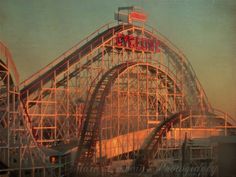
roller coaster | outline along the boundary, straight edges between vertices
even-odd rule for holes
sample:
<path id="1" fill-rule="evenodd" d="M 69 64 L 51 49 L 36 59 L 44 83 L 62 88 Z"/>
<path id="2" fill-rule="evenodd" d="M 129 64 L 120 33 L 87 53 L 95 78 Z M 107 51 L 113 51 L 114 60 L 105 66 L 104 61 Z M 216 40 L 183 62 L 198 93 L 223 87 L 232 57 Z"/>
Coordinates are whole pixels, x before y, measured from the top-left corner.
<path id="1" fill-rule="evenodd" d="M 23 82 L 19 83 L 19 75 L 9 50 L 4 44 L 0 43 L 0 168 L 0 176 L 36 177 L 41 176 L 117 176 L 166 175 L 171 176 L 170 172 L 165 173 L 158 171 L 158 167 L 169 165 L 189 166 L 193 167 L 204 166 L 217 168 L 216 156 L 217 145 L 208 142 L 208 145 L 202 145 L 198 140 L 206 141 L 216 137 L 235 137 L 236 133 L 235 120 L 227 114 L 217 110 L 212 107 L 187 57 L 173 44 L 158 31 L 144 23 L 146 16 L 134 7 L 119 9 L 117 18 L 118 22 L 104 25 Z M 128 9 L 128 13 L 124 15 L 121 11 Z M 219 176 L 219 173 L 212 172 L 212 176 Z M 197 172 L 203 176 L 208 176 L 202 172 Z M 121 20 L 126 16 L 128 21 Z M 178 175 L 184 176 L 181 171 Z M 190 172 L 184 175 L 191 176 Z"/>

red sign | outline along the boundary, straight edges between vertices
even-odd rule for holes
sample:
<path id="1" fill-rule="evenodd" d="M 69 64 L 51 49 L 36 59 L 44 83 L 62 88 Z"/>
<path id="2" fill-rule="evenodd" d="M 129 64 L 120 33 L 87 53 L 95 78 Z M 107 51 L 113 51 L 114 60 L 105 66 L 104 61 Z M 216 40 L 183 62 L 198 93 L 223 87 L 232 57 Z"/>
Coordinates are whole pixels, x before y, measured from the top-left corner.
<path id="1" fill-rule="evenodd" d="M 135 20 L 133 21 L 138 21 L 145 22 L 147 20 L 147 16 L 145 14 L 138 12 L 133 11 L 133 13 L 132 11 L 129 15 L 129 18 L 131 21 Z"/>
<path id="2" fill-rule="evenodd" d="M 118 33 L 116 37 L 116 45 L 119 46 L 127 47 L 128 48 L 137 50 L 153 52 L 157 53 L 160 52 L 159 46 L 160 42 L 158 40 L 154 39 L 150 39 L 142 37 L 135 37 L 132 35 L 125 35 L 121 33 Z"/>

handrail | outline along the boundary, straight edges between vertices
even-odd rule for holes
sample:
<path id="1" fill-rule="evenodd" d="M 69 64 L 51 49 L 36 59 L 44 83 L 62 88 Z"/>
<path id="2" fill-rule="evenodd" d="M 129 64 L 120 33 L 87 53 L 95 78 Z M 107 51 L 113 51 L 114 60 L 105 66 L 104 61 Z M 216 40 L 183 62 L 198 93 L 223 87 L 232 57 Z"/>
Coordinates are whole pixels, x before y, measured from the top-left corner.
<path id="1" fill-rule="evenodd" d="M 83 44 L 89 41 L 95 34 L 99 34 L 101 30 L 104 30 L 104 28 L 108 28 L 109 30 L 109 25 L 112 23 L 107 23 L 91 34 L 87 37 L 85 38 L 76 45 L 67 51 L 50 63 L 45 67 L 33 75 L 28 79 L 19 84 L 21 85 L 19 86 L 23 86 L 23 87 L 32 82 L 38 78 L 44 73 L 49 70 L 61 61 L 71 54 L 76 50 L 79 49 L 82 45 Z M 188 68 L 192 74 L 192 75 L 196 82 L 196 86 L 200 92 L 202 92 L 207 104 L 211 110 L 212 108 L 204 90 L 196 75 L 195 71 L 193 70 L 192 66 L 185 55 L 171 42 L 157 30 L 150 26 L 146 25 L 147 29 L 148 32 L 148 30 L 152 33 L 156 34 L 157 36 L 161 38 L 161 42 L 162 40 L 166 46 L 167 45 L 172 51 L 180 56 L 184 61 L 187 67 L 185 68 Z M 87 49 L 87 48 L 88 47 L 84 48 Z M 80 52 L 81 53 L 83 50 Z M 63 65 L 64 66 L 65 62 Z"/>
<path id="2" fill-rule="evenodd" d="M 227 121 L 230 123 L 232 123 L 233 121 L 234 125 L 236 125 L 236 121 L 232 116 L 225 112 L 219 109 L 215 108 L 213 109 L 213 113 L 214 113 L 218 115 L 221 115 L 225 118 L 226 115 L 228 121 L 229 120 L 232 122 Z"/>
<path id="3" fill-rule="evenodd" d="M 32 75 L 27 79 L 21 82 L 20 85 L 24 87 L 26 85 L 30 83 L 39 77 L 39 76 L 47 71 L 53 67 L 68 56 L 78 49 L 84 44 L 93 38 L 93 37 L 106 29 L 110 29 L 109 28 L 112 23 L 113 22 L 109 22 L 104 25 L 100 27 L 95 31 L 84 38 L 79 42 L 68 50 L 44 67 L 37 72 Z"/>
<path id="4" fill-rule="evenodd" d="M 97 45 L 93 46 L 98 40 L 98 39 L 94 41 L 90 44 L 91 45 L 85 46 L 86 44 L 83 45 L 86 47 L 81 46 L 78 50 L 82 49 L 81 50 L 80 52 L 79 50 L 79 56 L 84 55 L 83 58 L 86 55 L 88 55 L 88 53 L 82 53 L 84 52 L 88 52 L 85 50 L 90 49 L 91 51 L 97 48 L 98 47 Z M 34 83 L 34 79 L 33 81 L 29 83 L 29 85 L 24 85 L 24 86 L 21 91 L 21 95 L 23 95 L 25 94 L 27 90 L 31 89 L 38 84 L 40 83 L 38 82 Z M 66 65 L 72 61 L 72 63 L 74 59 L 72 58 L 73 59 L 69 58 L 71 59 L 66 60 L 68 61 L 62 62 L 63 60 L 56 65 L 58 65 L 56 69 L 55 70 L 55 71 L 59 71 L 61 68 L 66 67 Z M 49 80 L 50 75 L 51 77 L 54 71 L 50 71 L 50 69 L 48 70 L 46 70 L 44 74 L 44 78 L 42 78 L 43 81 L 47 81 L 48 78 Z M 99 38 L 103 43 L 104 37 L 107 37 L 107 34 L 104 34 L 106 35 L 99 36 Z M 110 32 L 112 32 L 115 30 L 111 30 L 111 28 L 109 28 L 109 24 L 108 26 L 108 30 L 107 28 L 108 31 L 110 29 Z M 41 77 L 43 76 L 41 75 L 39 75 L 39 76 L 35 81 Z M 26 89 L 24 89 L 28 86 L 30 87 Z M 108 34 L 112 34 L 112 33 L 108 33 Z M 53 65 L 52 69 L 54 67 Z M 92 40 L 95 38 L 91 39 Z M 103 32 L 105 32 L 104 30 Z M 102 34 L 101 32 L 100 34 Z"/>

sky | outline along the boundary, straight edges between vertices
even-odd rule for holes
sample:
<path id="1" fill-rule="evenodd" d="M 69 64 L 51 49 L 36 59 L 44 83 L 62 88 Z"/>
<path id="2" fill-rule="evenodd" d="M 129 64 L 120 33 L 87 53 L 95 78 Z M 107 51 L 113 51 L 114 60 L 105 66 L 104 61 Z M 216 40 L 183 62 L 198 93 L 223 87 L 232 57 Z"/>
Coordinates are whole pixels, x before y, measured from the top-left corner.
<path id="1" fill-rule="evenodd" d="M 39 0 L 0 0 L 0 40 L 6 44 L 11 51 L 22 81 L 46 65 L 55 58 L 70 48 L 99 27 L 108 22 L 113 21 L 114 13 L 119 6 L 128 6 L 133 5 L 141 7 L 148 13 L 149 17 L 148 24 L 154 27 L 158 30 L 181 49 L 185 53 L 192 65 L 213 107 L 220 109 L 227 112 L 236 119 L 236 0 Z"/>

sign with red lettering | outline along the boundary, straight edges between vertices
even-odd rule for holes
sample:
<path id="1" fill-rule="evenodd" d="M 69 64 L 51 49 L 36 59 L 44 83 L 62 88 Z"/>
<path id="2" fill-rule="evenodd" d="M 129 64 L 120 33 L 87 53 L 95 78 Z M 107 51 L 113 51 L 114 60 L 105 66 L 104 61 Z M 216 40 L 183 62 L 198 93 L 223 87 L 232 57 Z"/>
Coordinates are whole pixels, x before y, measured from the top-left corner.
<path id="1" fill-rule="evenodd" d="M 132 11 L 129 15 L 129 20 L 132 21 L 138 21 L 145 22 L 147 20 L 147 16 L 143 13 L 133 11 L 133 13 Z"/>
<path id="2" fill-rule="evenodd" d="M 150 39 L 148 38 L 135 36 L 131 35 L 127 35 L 120 33 L 118 33 L 116 37 L 116 45 L 119 46 L 126 47 L 126 48 L 138 50 L 143 51 L 155 52 L 156 53 L 160 52 L 159 46 L 160 42 L 156 39 Z"/>

